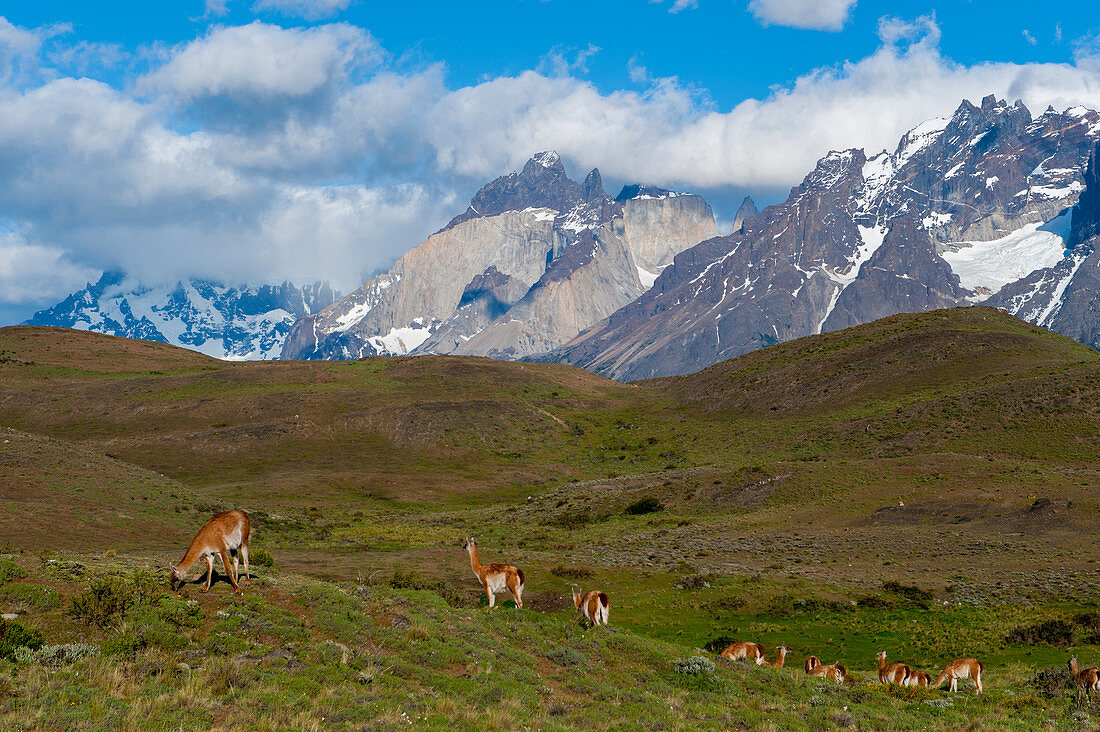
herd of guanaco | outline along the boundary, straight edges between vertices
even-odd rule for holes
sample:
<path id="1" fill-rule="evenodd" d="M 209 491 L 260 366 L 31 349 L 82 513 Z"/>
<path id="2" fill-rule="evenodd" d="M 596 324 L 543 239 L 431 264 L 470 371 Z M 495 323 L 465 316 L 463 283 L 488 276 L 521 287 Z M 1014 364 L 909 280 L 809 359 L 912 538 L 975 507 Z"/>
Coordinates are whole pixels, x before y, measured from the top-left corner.
<path id="1" fill-rule="evenodd" d="M 976 694 L 982 694 L 982 678 L 983 664 L 972 658 L 962 658 L 951 661 L 933 683 L 930 673 L 912 669 L 904 663 L 886 663 L 887 652 L 883 650 L 878 652 L 878 677 L 881 684 L 895 683 L 906 686 L 919 686 L 939 688 L 948 680 L 950 691 L 956 692 L 958 679 L 970 678 L 974 681 Z M 718 656 L 730 661 L 743 660 L 753 661 L 756 665 L 768 665 L 779 668 L 783 667 L 786 656 L 790 649 L 782 645 L 777 647 L 778 657 L 774 662 L 764 659 L 764 647 L 759 643 L 741 641 L 729 644 Z M 804 670 L 807 675 L 822 677 L 840 684 L 845 681 L 847 669 L 839 663 L 822 664 L 816 656 L 811 655 L 805 660 Z M 1093 689 L 1100 689 L 1100 676 L 1095 669 L 1086 669 L 1082 674 L 1093 672 Z M 1077 676 L 1076 659 L 1071 659 L 1071 668 Z"/>
<path id="2" fill-rule="evenodd" d="M 180 562 L 169 568 L 169 581 L 174 592 L 183 583 L 192 567 L 202 559 L 206 562 L 206 584 L 202 591 L 210 590 L 215 557 L 219 557 L 236 594 L 244 594 L 239 585 L 239 566 L 243 564 L 246 582 L 250 582 L 249 563 L 250 518 L 245 511 L 235 510 L 216 514 L 199 530 Z M 898 662 L 886 664 L 886 650 L 878 651 L 878 676 L 880 683 L 939 688 L 948 681 L 950 691 L 956 692 L 959 679 L 973 679 L 976 694 L 982 694 L 983 664 L 974 658 L 961 658 L 951 661 L 933 682 L 931 675 Z M 489 608 L 495 607 L 495 595 L 507 591 L 512 597 L 517 608 L 523 608 L 522 596 L 525 584 L 524 572 L 514 565 L 498 563 L 481 564 L 476 541 L 467 537 L 463 546 L 469 556 L 472 569 L 487 596 Z M 582 594 L 579 587 L 572 586 L 574 608 L 594 626 L 608 624 L 610 602 L 606 593 L 594 589 Z M 729 644 L 718 656 L 731 661 L 743 660 L 782 669 L 790 649 L 782 645 L 777 647 L 778 659 L 766 661 L 764 645 L 743 641 Z M 844 682 L 848 670 L 840 663 L 822 664 L 815 655 L 805 659 L 804 670 L 807 675 L 821 677 L 840 684 Z M 1069 667 L 1077 684 L 1078 692 L 1090 696 L 1093 691 L 1100 691 L 1100 671 L 1095 667 L 1079 669 L 1077 657 L 1069 659 Z"/>

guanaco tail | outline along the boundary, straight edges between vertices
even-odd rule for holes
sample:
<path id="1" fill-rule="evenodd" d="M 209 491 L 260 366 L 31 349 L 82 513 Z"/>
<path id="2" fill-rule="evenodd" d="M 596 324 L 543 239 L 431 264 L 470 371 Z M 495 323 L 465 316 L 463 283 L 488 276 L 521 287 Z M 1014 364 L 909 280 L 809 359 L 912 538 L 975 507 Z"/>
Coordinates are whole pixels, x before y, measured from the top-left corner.
<path id="1" fill-rule="evenodd" d="M 886 658 L 887 654 L 885 650 L 878 651 L 878 672 L 880 683 L 884 684 L 893 683 L 906 684 L 912 672 L 912 671 L 905 663 L 898 663 L 886 664 Z"/>
<path id="2" fill-rule="evenodd" d="M 1095 667 L 1091 667 L 1083 669 L 1078 669 L 1078 662 L 1076 657 L 1072 657 L 1068 663 L 1077 685 L 1079 696 L 1083 691 L 1090 699 L 1092 691 L 1100 691 L 1100 670 Z"/>
<path id="3" fill-rule="evenodd" d="M 582 596 L 578 587 L 572 586 L 572 593 L 574 605 L 584 617 L 588 619 L 593 625 L 607 625 L 609 613 L 609 598 L 603 591 L 591 590 Z"/>
<path id="4" fill-rule="evenodd" d="M 522 597 L 525 579 L 523 571 L 512 565 L 497 563 L 485 565 L 480 562 L 477 546 L 473 538 L 467 538 L 463 548 L 469 553 L 472 569 L 487 594 L 489 607 L 495 607 L 495 595 L 506 590 L 512 595 L 517 608 L 522 608 Z"/>
<path id="5" fill-rule="evenodd" d="M 169 569 L 169 578 L 173 592 L 183 582 L 193 565 L 201 559 L 205 559 L 207 564 L 207 574 L 204 592 L 210 590 L 215 555 L 220 555 L 227 575 L 237 594 L 244 594 L 238 584 L 239 577 L 238 566 L 242 561 L 246 577 L 250 582 L 249 563 L 249 544 L 251 529 L 250 519 L 246 511 L 234 510 L 216 514 L 199 530 L 180 562 Z M 232 552 L 233 556 L 231 567 L 229 556 Z"/>
<path id="6" fill-rule="evenodd" d="M 804 666 L 805 672 L 809 675 L 821 677 L 835 682 L 839 684 L 843 683 L 846 676 L 846 668 L 838 663 L 823 665 L 816 656 L 811 655 L 806 660 Z"/>
<path id="7" fill-rule="evenodd" d="M 763 646 L 757 643 L 749 642 L 734 642 L 726 647 L 718 656 L 732 661 L 748 659 L 753 661 L 758 665 L 763 664 L 764 650 Z"/>
<path id="8" fill-rule="evenodd" d="M 933 688 L 939 688 L 945 680 L 950 680 L 950 692 L 957 692 L 957 683 L 959 679 L 972 678 L 975 684 L 975 694 L 982 694 L 982 682 L 981 677 L 984 666 L 974 658 L 962 658 L 951 661 L 933 684 Z"/>

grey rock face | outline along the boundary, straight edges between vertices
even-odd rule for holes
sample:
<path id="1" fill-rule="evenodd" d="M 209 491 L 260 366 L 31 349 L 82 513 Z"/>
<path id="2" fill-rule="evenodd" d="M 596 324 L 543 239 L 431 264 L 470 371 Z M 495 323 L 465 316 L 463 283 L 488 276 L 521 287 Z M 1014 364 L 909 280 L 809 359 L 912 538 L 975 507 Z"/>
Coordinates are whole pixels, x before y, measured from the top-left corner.
<path id="1" fill-rule="evenodd" d="M 738 234 L 741 230 L 745 219 L 759 212 L 754 200 L 750 196 L 746 196 L 736 213 L 733 224 L 733 232 Z"/>
<path id="2" fill-rule="evenodd" d="M 1064 258 L 1063 229 L 1055 225 L 1058 214 L 1077 200 L 1086 184 L 1086 162 L 1100 135 L 1100 114 L 1081 108 L 1047 112 L 1035 120 L 1021 102 L 1011 105 L 987 96 L 979 107 L 964 101 L 950 119 L 932 120 L 905 134 L 894 151 L 868 157 L 861 149 L 829 153 L 783 203 L 744 217 L 732 235 L 703 242 L 679 254 L 645 294 L 557 350 L 535 358 L 572 363 L 621 380 L 688 373 L 746 351 L 825 330 L 841 328 L 896 313 L 974 303 L 999 290 L 998 296 L 1023 298 L 1023 280 L 1032 277 L 1047 283 L 1045 293 L 1058 303 L 1075 292 L 1063 284 L 1067 276 L 1085 271 L 1085 250 Z M 1012 311 L 1046 317 L 1051 327 L 1059 328 L 1046 305 L 1036 301 Z"/>
<path id="3" fill-rule="evenodd" d="M 467 211 L 405 255 L 392 268 L 323 312 L 297 322 L 284 346 L 283 358 L 346 358 L 413 353 L 460 353 L 516 358 L 558 347 L 582 330 L 638 296 L 679 251 L 717 234 L 711 209 L 699 197 L 638 187 L 635 195 L 616 201 L 605 194 L 598 170 L 593 169 L 581 184 L 569 179 L 556 153 L 539 153 L 518 172 L 495 179 L 476 195 Z"/>
<path id="4" fill-rule="evenodd" d="M 38 312 L 24 324 L 65 327 L 161 342 L 192 349 L 220 358 L 233 360 L 277 358 L 294 321 L 331 305 L 340 296 L 325 282 L 299 287 L 290 284 L 231 287 L 203 280 L 180 282 L 173 286 L 152 289 L 129 285 L 124 274 L 116 271 L 104 273 L 99 280 L 54 306 Z"/>

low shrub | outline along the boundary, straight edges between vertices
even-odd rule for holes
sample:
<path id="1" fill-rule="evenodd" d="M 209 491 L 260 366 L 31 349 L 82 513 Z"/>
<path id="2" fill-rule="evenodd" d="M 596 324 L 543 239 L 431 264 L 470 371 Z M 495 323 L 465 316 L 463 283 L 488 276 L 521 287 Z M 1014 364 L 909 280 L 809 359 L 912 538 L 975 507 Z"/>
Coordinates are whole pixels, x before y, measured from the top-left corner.
<path id="1" fill-rule="evenodd" d="M 934 594 L 915 586 L 903 585 L 894 581 L 888 581 L 883 583 L 883 589 L 887 592 L 900 596 L 906 599 L 909 605 L 922 609 L 928 609 L 934 600 Z"/>
<path id="2" fill-rule="evenodd" d="M 582 567 L 566 566 L 557 566 L 550 570 L 553 575 L 567 579 L 574 580 L 582 580 L 591 578 L 595 575 L 591 570 Z"/>
<path id="3" fill-rule="evenodd" d="M 12 582 L 0 588 L 0 600 L 10 603 L 40 610 L 52 609 L 60 605 L 61 597 L 59 593 L 51 588 L 31 583 L 17 582 Z"/>
<path id="4" fill-rule="evenodd" d="M 721 635 L 709 641 L 703 646 L 704 650 L 710 651 L 715 653 L 719 653 L 731 644 L 737 641 L 737 639 L 731 636 Z"/>
<path id="5" fill-rule="evenodd" d="M 395 570 L 393 576 L 386 584 L 395 589 L 425 590 L 433 592 L 441 596 L 451 607 L 471 607 L 475 605 L 465 592 L 442 580 L 433 580 L 422 577 L 415 572 L 409 571 Z"/>
<path id="6" fill-rule="evenodd" d="M 15 579 L 20 579 L 26 577 L 26 571 L 9 559 L 0 558 L 0 585 L 4 584 Z"/>
<path id="7" fill-rule="evenodd" d="M 789 594 L 781 594 L 768 601 L 764 611 L 765 614 L 780 617 L 789 617 L 795 613 L 795 598 Z"/>
<path id="8" fill-rule="evenodd" d="M 625 509 L 625 513 L 629 515 L 643 515 L 657 512 L 663 510 L 664 507 L 660 500 L 654 497 L 645 497 L 631 503 Z"/>
<path id="9" fill-rule="evenodd" d="M 1060 619 L 1049 619 L 1039 623 L 1015 628 L 1006 635 L 1006 642 L 1016 644 L 1027 644 L 1044 643 L 1065 648 L 1075 644 L 1077 637 L 1077 629 L 1073 623 Z"/>
<path id="10" fill-rule="evenodd" d="M 547 659 L 566 667 L 582 666 L 586 664 L 586 659 L 584 655 L 574 649 L 567 647 L 558 647 L 546 654 Z"/>
<path id="11" fill-rule="evenodd" d="M 86 657 L 95 655 L 99 652 L 97 646 L 79 643 L 56 645 L 43 645 L 34 649 L 25 646 L 15 649 L 15 660 L 21 663 L 42 665 L 55 667 L 76 662 Z"/>
<path id="12" fill-rule="evenodd" d="M 85 624 L 103 627 L 120 618 L 133 603 L 132 595 L 120 580 L 99 577 L 93 580 L 88 588 L 72 598 L 68 613 L 72 617 Z"/>
<path id="13" fill-rule="evenodd" d="M 711 580 L 715 579 L 713 575 L 696 574 L 681 577 L 674 585 L 674 588 L 684 590 L 694 590 L 707 588 L 711 588 Z"/>
<path id="14" fill-rule="evenodd" d="M 1027 681 L 1027 685 L 1036 691 L 1041 698 L 1055 698 L 1069 695 L 1073 693 L 1075 688 L 1074 680 L 1067 665 L 1060 665 L 1052 667 L 1043 668 L 1036 673 Z"/>
<path id="15" fill-rule="evenodd" d="M 274 557 L 267 550 L 259 549 L 249 553 L 249 558 L 250 566 L 254 565 L 261 567 L 272 567 L 275 563 Z"/>
<path id="16" fill-rule="evenodd" d="M 676 673 L 691 675 L 708 675 L 714 673 L 716 667 L 713 661 L 705 657 L 699 656 L 696 656 L 685 659 L 680 659 L 675 661 L 674 665 Z"/>
<path id="17" fill-rule="evenodd" d="M 17 649 L 24 647 L 34 650 L 41 647 L 44 643 L 43 635 L 37 630 L 26 628 L 19 623 L 0 619 L 0 659 L 14 660 Z"/>

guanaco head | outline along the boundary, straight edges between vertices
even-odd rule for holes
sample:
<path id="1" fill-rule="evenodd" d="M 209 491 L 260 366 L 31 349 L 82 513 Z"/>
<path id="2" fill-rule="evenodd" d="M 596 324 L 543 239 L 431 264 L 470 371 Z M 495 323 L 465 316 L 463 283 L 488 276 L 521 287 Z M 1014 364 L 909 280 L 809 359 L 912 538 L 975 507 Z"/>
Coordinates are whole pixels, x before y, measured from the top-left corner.
<path id="1" fill-rule="evenodd" d="M 182 579 L 176 567 L 172 565 L 169 569 L 169 577 L 171 589 L 175 592 L 182 580 Z"/>
<path id="2" fill-rule="evenodd" d="M 576 608 L 580 608 L 582 600 L 582 597 L 580 593 L 580 589 L 575 585 L 571 585 L 572 595 L 573 601 Z"/>
<path id="3" fill-rule="evenodd" d="M 468 552 L 473 548 L 476 548 L 476 543 L 472 537 L 467 537 L 464 542 L 463 549 Z"/>
<path id="4" fill-rule="evenodd" d="M 1069 658 L 1068 665 L 1072 673 L 1076 676 L 1077 672 L 1078 661 L 1076 656 Z"/>
<path id="5" fill-rule="evenodd" d="M 887 652 L 884 650 L 880 650 L 877 654 L 878 659 L 884 662 L 887 656 Z"/>

